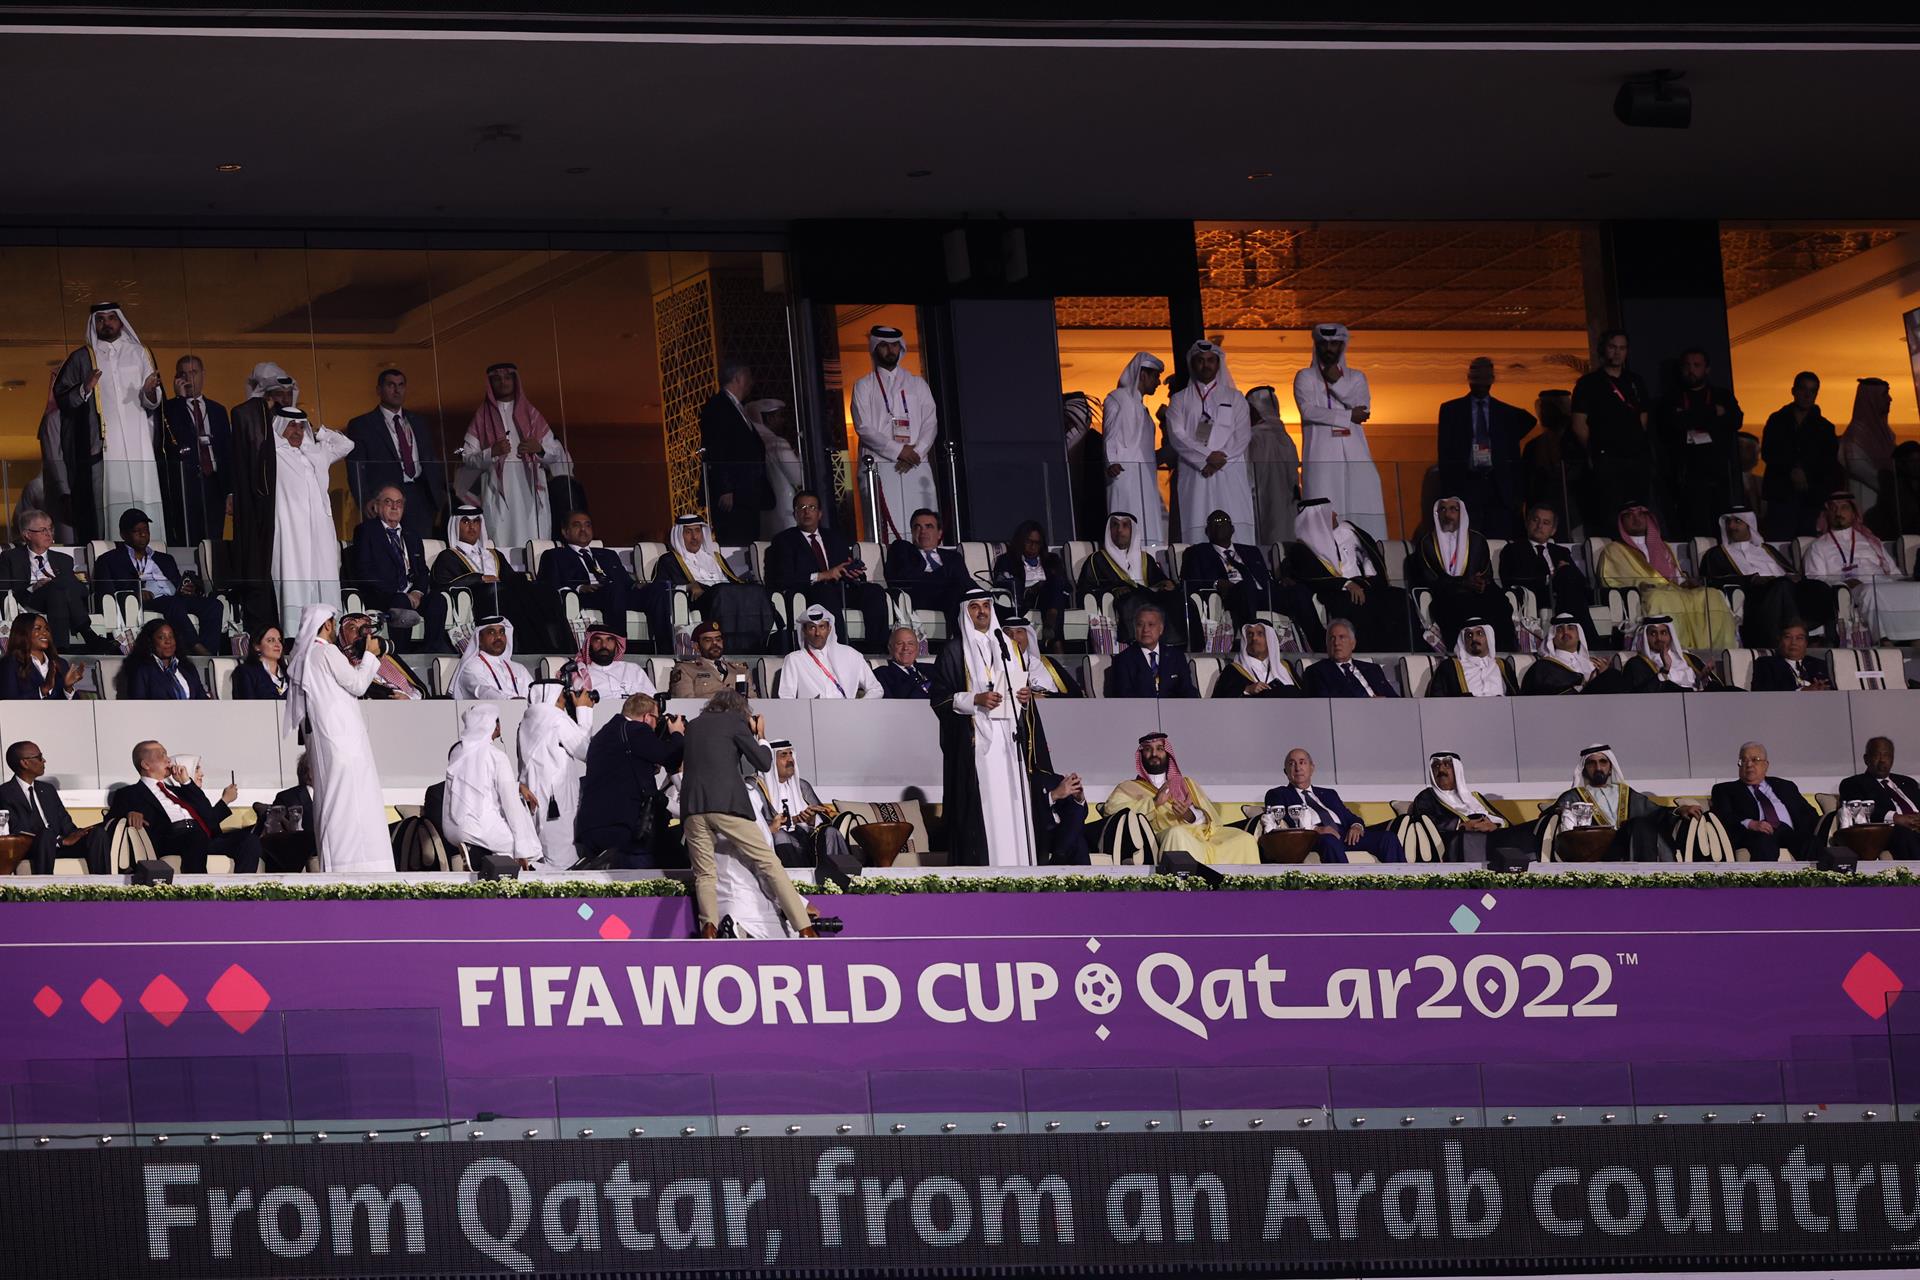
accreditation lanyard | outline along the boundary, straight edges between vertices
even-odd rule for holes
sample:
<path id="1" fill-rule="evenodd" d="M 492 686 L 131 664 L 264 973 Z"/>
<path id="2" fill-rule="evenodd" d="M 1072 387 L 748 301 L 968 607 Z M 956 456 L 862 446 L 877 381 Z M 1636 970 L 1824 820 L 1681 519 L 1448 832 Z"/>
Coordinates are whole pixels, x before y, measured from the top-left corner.
<path id="1" fill-rule="evenodd" d="M 840 696 L 844 699 L 846 695 L 843 685 L 829 668 L 822 663 L 813 649 L 807 648 L 807 654 L 814 664 L 833 684 Z"/>

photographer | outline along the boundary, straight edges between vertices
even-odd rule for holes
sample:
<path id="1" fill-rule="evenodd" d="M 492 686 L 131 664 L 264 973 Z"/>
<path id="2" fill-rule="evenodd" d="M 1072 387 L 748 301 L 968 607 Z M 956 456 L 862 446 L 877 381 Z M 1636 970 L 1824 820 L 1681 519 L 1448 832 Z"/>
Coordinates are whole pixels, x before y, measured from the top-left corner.
<path id="1" fill-rule="evenodd" d="M 592 707 L 590 695 L 578 695 L 561 680 L 535 680 L 529 692 L 527 708 L 517 732 L 520 784 L 533 797 L 533 816 L 543 853 L 535 869 L 556 871 L 571 868 L 579 857 L 575 844 L 576 817 L 580 806 L 580 776 L 573 764 L 586 762 L 591 739 Z"/>
<path id="2" fill-rule="evenodd" d="M 656 770 L 671 772 L 681 768 L 684 719 L 678 716 L 659 717 L 659 704 L 652 696 L 637 694 L 628 698 L 617 715 L 591 738 L 585 758 L 585 776 L 580 785 L 573 835 L 591 862 L 613 869 L 651 868 L 669 864 L 670 841 L 663 797 L 656 783 Z"/>
<path id="3" fill-rule="evenodd" d="M 777 901 L 791 928 L 804 937 L 818 937 L 806 905 L 779 862 L 751 808 L 741 778 L 771 769 L 774 755 L 760 740 L 765 736 L 764 718 L 751 712 L 746 697 L 725 690 L 709 699 L 702 714 L 687 727 L 680 805 L 685 842 L 695 877 L 693 889 L 697 919 L 696 937 L 716 938 L 720 917 L 717 892 L 716 836 L 723 838 L 751 869 L 767 895 Z"/>
<path id="4" fill-rule="evenodd" d="M 352 662 L 357 663 L 365 653 L 372 652 L 377 660 L 374 677 L 361 696 L 363 700 L 422 700 L 427 696 L 424 684 L 405 662 L 377 633 L 377 625 L 374 616 L 363 612 L 342 616 L 339 625 L 339 643 L 342 653 Z"/>

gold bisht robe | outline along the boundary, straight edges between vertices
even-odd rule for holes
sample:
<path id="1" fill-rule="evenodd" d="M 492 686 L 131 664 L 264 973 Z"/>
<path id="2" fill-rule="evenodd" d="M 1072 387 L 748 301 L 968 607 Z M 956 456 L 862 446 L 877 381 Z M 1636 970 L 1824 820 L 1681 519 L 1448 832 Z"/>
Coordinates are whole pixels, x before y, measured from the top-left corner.
<path id="1" fill-rule="evenodd" d="M 1259 864 L 1260 856 L 1256 837 L 1228 824 L 1231 820 L 1209 799 L 1194 778 L 1185 777 L 1196 821 L 1186 823 L 1176 818 L 1171 804 L 1155 804 L 1155 790 L 1145 782 L 1132 779 L 1115 787 L 1103 807 L 1107 815 L 1126 809 L 1146 815 L 1161 851 L 1178 850 L 1192 854 L 1199 861 L 1218 864 Z"/>
<path id="2" fill-rule="evenodd" d="M 1629 543 L 1614 540 L 1603 551 L 1597 571 L 1602 587 L 1639 589 L 1643 615 L 1671 615 L 1678 642 L 1688 649 L 1724 649 L 1737 647 L 1736 625 L 1725 595 L 1717 588 L 1679 586 L 1652 568 L 1647 558 Z"/>

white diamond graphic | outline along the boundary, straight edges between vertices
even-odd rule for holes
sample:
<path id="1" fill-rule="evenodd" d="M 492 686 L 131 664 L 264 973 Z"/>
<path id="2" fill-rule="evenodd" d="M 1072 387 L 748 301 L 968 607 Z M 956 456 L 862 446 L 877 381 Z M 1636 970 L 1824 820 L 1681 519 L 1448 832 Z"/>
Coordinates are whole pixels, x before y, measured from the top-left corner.
<path id="1" fill-rule="evenodd" d="M 1085 944 L 1086 949 L 1091 953 L 1096 953 L 1100 950 L 1101 945 L 1097 938 L 1089 937 Z"/>
<path id="2" fill-rule="evenodd" d="M 1481 901 L 1483 907 L 1489 909 L 1493 908 L 1496 904 L 1496 899 L 1491 893 L 1483 894 Z"/>
<path id="3" fill-rule="evenodd" d="M 1497 984 L 1494 979 L 1488 978 L 1483 984 L 1483 989 L 1491 995 L 1497 988 Z"/>
<path id="4" fill-rule="evenodd" d="M 1104 1042 L 1109 1037 L 1110 1033 L 1106 1026 L 1103 1024 L 1096 1029 L 1096 1036 Z"/>

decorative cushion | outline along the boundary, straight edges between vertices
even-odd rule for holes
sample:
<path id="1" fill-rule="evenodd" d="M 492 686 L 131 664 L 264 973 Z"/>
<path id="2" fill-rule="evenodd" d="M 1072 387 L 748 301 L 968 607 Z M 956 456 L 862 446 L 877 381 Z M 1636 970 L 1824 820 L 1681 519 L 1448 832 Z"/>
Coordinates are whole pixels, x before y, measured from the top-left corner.
<path id="1" fill-rule="evenodd" d="M 1154 864 L 1157 860 L 1157 848 L 1150 821 L 1140 812 L 1121 810 L 1110 816 L 1099 835 L 1098 849 L 1113 865 Z"/>

